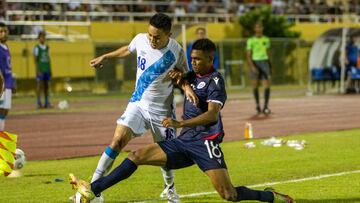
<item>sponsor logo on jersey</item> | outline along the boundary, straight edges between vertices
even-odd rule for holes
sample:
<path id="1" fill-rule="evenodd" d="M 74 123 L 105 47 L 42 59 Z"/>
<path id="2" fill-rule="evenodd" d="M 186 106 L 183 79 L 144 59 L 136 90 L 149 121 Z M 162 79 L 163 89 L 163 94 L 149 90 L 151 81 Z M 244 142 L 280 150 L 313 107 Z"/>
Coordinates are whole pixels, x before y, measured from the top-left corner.
<path id="1" fill-rule="evenodd" d="M 217 86 L 219 79 L 218 77 L 214 77 L 213 79 L 215 82 Z"/>
<path id="2" fill-rule="evenodd" d="M 205 87 L 206 83 L 202 81 L 203 82 L 201 82 L 197 85 L 197 89 L 203 89 L 201 88 Z"/>

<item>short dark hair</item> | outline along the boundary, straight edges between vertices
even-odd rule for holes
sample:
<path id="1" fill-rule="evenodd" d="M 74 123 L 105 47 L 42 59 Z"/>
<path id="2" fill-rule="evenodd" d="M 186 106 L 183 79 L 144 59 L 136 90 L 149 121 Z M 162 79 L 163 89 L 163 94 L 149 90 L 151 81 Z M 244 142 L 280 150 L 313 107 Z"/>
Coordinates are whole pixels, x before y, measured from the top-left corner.
<path id="1" fill-rule="evenodd" d="M 46 32 L 44 31 L 40 31 L 38 34 L 38 39 L 42 36 L 46 36 Z"/>
<path id="2" fill-rule="evenodd" d="M 151 17 L 149 22 L 150 24 L 151 25 L 168 33 L 171 31 L 172 24 L 172 20 L 171 19 L 168 15 L 162 13 L 158 13 Z"/>
<path id="3" fill-rule="evenodd" d="M 204 39 L 200 39 L 195 41 L 192 47 L 193 50 L 200 50 L 205 52 L 214 54 L 216 52 L 216 48 L 215 44 L 209 39 L 205 38 Z"/>
<path id="4" fill-rule="evenodd" d="M 0 22 L 0 27 L 7 27 L 7 26 L 4 22 Z"/>

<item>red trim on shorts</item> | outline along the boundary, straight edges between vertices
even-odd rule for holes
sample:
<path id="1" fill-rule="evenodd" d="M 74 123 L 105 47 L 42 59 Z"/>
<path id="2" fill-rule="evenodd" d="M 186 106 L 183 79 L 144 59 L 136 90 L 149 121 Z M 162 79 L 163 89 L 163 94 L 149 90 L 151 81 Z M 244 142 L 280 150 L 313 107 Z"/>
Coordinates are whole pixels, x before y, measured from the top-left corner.
<path id="1" fill-rule="evenodd" d="M 218 132 L 218 133 L 213 134 L 209 136 L 202 138 L 202 140 L 212 140 L 216 138 L 217 137 L 222 134 L 222 132 Z"/>

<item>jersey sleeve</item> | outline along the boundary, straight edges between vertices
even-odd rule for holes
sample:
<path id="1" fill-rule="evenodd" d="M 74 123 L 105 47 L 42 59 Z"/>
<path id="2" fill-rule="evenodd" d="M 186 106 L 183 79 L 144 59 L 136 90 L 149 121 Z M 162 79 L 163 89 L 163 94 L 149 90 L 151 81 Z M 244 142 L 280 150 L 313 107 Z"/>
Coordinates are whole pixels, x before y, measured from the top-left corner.
<path id="1" fill-rule="evenodd" d="M 266 42 L 266 48 L 269 49 L 271 48 L 271 43 L 269 38 L 265 38 L 267 39 Z"/>
<path id="2" fill-rule="evenodd" d="M 184 52 L 185 51 L 181 49 L 179 53 L 179 58 L 175 67 L 181 71 L 181 72 L 185 73 L 189 71 L 189 69 L 186 57 Z"/>
<path id="3" fill-rule="evenodd" d="M 136 51 L 136 46 L 137 42 L 139 39 L 140 38 L 140 34 L 139 34 L 135 36 L 132 40 L 128 46 L 128 50 L 132 53 L 135 53 Z"/>
<path id="4" fill-rule="evenodd" d="M 252 40 L 250 37 L 247 41 L 246 46 L 246 50 L 252 50 Z"/>
<path id="5" fill-rule="evenodd" d="M 35 46 L 33 49 L 33 56 L 37 57 L 38 55 L 39 50 L 37 49 L 39 49 L 38 46 Z"/>
<path id="6" fill-rule="evenodd" d="M 225 87 L 225 84 L 223 78 L 217 75 L 211 77 L 209 85 L 207 91 L 207 102 L 211 102 L 218 103 L 223 107 L 227 98 Z"/>

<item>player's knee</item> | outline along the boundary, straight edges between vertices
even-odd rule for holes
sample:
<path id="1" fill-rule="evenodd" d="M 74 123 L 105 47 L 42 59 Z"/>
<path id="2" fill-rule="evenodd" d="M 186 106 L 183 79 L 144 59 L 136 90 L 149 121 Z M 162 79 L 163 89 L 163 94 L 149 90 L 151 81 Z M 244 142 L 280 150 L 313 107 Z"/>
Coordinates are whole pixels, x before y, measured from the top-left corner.
<path id="1" fill-rule="evenodd" d="M 128 154 L 128 159 L 129 159 L 135 163 L 137 165 L 141 164 L 143 160 L 143 156 L 142 156 L 140 151 L 138 150 L 134 151 L 133 151 Z"/>

